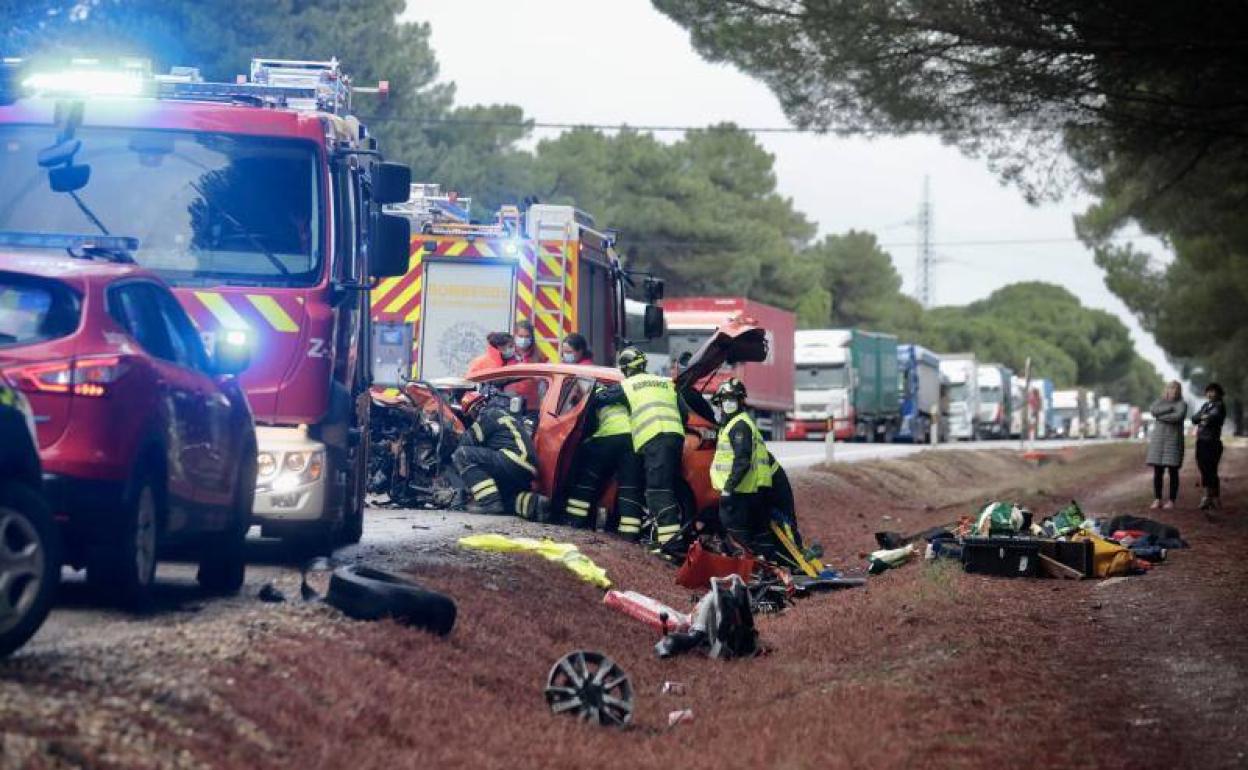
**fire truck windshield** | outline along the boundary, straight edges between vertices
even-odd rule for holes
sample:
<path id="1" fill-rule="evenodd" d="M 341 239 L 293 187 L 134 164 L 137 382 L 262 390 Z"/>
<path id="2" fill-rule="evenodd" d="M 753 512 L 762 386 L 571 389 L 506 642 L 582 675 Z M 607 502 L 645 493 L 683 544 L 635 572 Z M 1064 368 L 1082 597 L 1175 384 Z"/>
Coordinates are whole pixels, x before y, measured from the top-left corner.
<path id="1" fill-rule="evenodd" d="M 323 250 L 322 194 L 315 149 L 307 142 L 215 133 L 80 127 L 74 136 L 83 144 L 73 157 L 73 164 L 90 166 L 89 182 L 76 193 L 83 207 L 68 193 L 52 191 L 47 172 L 36 162 L 39 151 L 57 143 L 57 129 L 51 126 L 0 125 L 0 230 L 53 234 L 93 232 L 96 228 L 85 207 L 115 235 L 133 236 L 140 241 L 134 260 L 175 284 L 310 285 L 319 279 Z"/>

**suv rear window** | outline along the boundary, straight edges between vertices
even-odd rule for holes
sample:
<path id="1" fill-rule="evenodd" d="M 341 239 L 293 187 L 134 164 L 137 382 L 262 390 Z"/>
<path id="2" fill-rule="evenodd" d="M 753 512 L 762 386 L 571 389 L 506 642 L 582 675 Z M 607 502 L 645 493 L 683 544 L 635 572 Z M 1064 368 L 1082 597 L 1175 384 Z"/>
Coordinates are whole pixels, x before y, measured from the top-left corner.
<path id="1" fill-rule="evenodd" d="M 9 273 L 0 272 L 0 348 L 37 343 L 55 339 L 71 334 L 79 324 L 81 309 L 79 298 L 68 288 L 56 281 Z"/>

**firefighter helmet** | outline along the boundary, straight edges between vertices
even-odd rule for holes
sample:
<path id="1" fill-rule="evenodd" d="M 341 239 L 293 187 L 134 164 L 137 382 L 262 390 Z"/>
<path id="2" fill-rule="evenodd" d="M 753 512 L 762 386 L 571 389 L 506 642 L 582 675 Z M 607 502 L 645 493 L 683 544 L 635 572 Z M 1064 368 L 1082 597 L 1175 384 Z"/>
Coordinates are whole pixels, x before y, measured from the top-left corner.
<path id="1" fill-rule="evenodd" d="M 474 409 L 482 407 L 486 401 L 486 397 L 479 391 L 472 390 L 465 393 L 462 397 L 460 403 L 462 414 L 470 414 Z"/>
<path id="2" fill-rule="evenodd" d="M 747 392 L 743 383 L 739 380 L 735 378 L 730 378 L 719 385 L 716 389 L 712 397 L 712 403 L 717 404 L 721 403 L 724 399 L 735 399 L 740 402 L 744 402 L 747 397 Z"/>
<path id="3" fill-rule="evenodd" d="M 626 375 L 632 375 L 644 371 L 647 364 L 647 360 L 645 354 L 640 349 L 630 346 L 621 350 L 617 356 L 616 363 L 617 367 Z"/>

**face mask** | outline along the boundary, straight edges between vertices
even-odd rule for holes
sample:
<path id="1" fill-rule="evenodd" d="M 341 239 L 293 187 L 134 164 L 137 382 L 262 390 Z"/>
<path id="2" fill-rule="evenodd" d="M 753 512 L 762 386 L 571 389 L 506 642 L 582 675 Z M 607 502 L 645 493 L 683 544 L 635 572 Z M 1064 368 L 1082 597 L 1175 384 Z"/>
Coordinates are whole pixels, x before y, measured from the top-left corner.
<path id="1" fill-rule="evenodd" d="M 523 350 L 527 350 L 532 344 L 532 339 L 528 337 L 515 337 L 515 343 L 517 347 Z"/>
<path id="2" fill-rule="evenodd" d="M 514 358 L 516 354 L 515 349 L 508 347 L 510 348 L 505 348 L 500 351 L 502 356 L 504 360 L 509 360 Z"/>
<path id="3" fill-rule="evenodd" d="M 562 358 L 563 362 L 569 364 L 574 364 L 578 362 L 579 358 L 577 354 L 573 353 L 563 353 Z"/>
<path id="4" fill-rule="evenodd" d="M 724 414 L 729 415 L 737 413 L 739 409 L 739 404 L 737 400 L 733 399 L 726 399 L 722 401 L 721 408 Z"/>

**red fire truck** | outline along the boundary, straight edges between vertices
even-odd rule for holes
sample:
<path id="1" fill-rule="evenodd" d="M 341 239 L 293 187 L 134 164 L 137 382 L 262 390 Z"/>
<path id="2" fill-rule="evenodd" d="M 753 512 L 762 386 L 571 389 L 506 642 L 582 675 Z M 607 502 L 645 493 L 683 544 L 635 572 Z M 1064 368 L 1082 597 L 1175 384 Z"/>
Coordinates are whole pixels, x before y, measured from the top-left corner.
<path id="1" fill-rule="evenodd" d="M 355 89 L 338 63 L 255 59 L 248 77 L 233 83 L 205 83 L 194 69 L 176 67 L 169 76 L 152 76 L 145 62 L 130 60 L 108 64 L 80 59 L 47 67 L 24 63 L 17 77 L 22 98 L 0 110 L 0 152 L 21 152 L 38 142 L 37 164 L 24 179 L 4 179 L 0 209 L 23 212 L 23 221 L 4 221 L 5 228 L 47 232 L 103 231 L 137 238 L 133 259 L 166 279 L 209 342 L 219 330 L 234 331 L 251 346 L 251 365 L 241 378 L 257 424 L 259 477 L 253 516 L 268 534 L 325 545 L 360 539 L 362 520 L 371 333 L 368 296 L 378 278 L 403 274 L 408 266 L 410 228 L 407 219 L 382 212 L 383 205 L 407 200 L 411 175 L 406 166 L 384 162 L 366 128 L 348 113 L 352 93 Z M 48 168 L 57 170 L 50 190 Z"/>
<path id="2" fill-rule="evenodd" d="M 412 236 L 410 259 L 405 275 L 383 280 L 371 295 L 374 335 L 372 377 L 377 386 L 394 386 L 406 379 L 436 380 L 463 377 L 471 360 L 483 352 L 488 332 L 510 330 L 518 319 L 533 322 L 539 360 L 558 362 L 561 339 L 575 330 L 586 336 L 597 364 L 613 366 L 616 349 L 626 336 L 624 311 L 626 287 L 635 278 L 622 268 L 614 250 L 614 235 L 597 228 L 591 216 L 568 205 L 532 204 L 522 211 L 516 206 L 502 206 L 491 223 L 470 220 L 471 199 L 445 193 L 436 184 L 413 184 L 407 202 L 387 208 L 411 222 Z M 647 277 L 643 282 L 649 304 L 643 307 L 645 337 L 661 336 L 663 312 L 654 302 L 661 294 L 661 282 Z"/>

